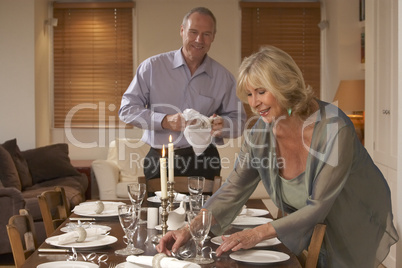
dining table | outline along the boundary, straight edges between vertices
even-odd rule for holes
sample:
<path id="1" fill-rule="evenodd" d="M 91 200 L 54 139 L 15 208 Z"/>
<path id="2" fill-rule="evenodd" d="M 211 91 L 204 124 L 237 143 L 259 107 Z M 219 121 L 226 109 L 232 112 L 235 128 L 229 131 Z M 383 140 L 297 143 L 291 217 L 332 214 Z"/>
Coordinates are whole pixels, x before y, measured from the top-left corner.
<path id="1" fill-rule="evenodd" d="M 97 260 L 102 257 L 98 268 L 109 268 L 112 263 L 116 264 L 116 268 L 137 267 L 145 267 L 128 264 L 126 258 L 128 256 L 116 255 L 114 251 L 127 247 L 123 238 L 125 234 L 120 224 L 118 217 L 111 217 L 91 218 L 92 224 L 101 225 L 110 227 L 109 235 L 117 238 L 116 242 L 103 246 L 87 248 L 76 248 L 78 258 L 77 261 L 84 261 L 90 253 L 96 253 L 91 255 L 94 263 L 98 264 Z M 248 250 L 266 250 L 267 253 L 287 254 L 290 258 L 276 262 L 262 263 L 258 262 L 258 257 L 253 261 L 246 260 L 246 261 L 235 259 L 230 256 L 233 252 L 227 252 L 218 257 L 211 253 L 214 263 L 200 266 L 203 267 L 230 268 L 235 267 L 239 268 L 248 267 L 257 267 L 300 268 L 301 266 L 296 256 L 286 246 L 281 243 L 250 249 Z M 72 255 L 71 248 L 66 247 L 63 249 L 69 249 L 70 252 L 48 252 L 47 249 L 60 249 L 60 247 L 50 245 L 45 241 L 39 247 L 25 262 L 23 266 L 29 268 L 36 267 L 41 264 L 54 262 L 67 261 Z M 138 224 L 134 239 L 134 244 L 136 248 L 140 248 L 145 252 L 140 255 L 150 256 L 154 256 L 158 253 L 156 249 L 156 244 L 151 238 L 162 233 L 160 228 L 147 229 L 147 224 Z M 73 212 L 55 231 L 51 237 L 62 234 L 64 229 L 72 223 L 77 223 L 77 218 L 83 217 L 83 223 L 87 217 L 79 216 Z M 267 210 L 262 200 L 258 199 L 249 199 L 246 204 L 247 208 L 252 208 L 258 210 Z M 212 242 L 214 235 L 210 233 L 210 238 L 205 241 L 204 246 L 211 248 L 213 253 L 218 247 L 218 244 Z M 150 202 L 146 199 L 142 205 L 143 210 L 148 207 L 159 207 L 161 203 Z M 224 234 L 230 234 L 242 230 L 245 226 L 233 226 Z M 272 218 L 271 214 L 268 213 L 260 217 Z M 130 200 L 118 200 L 122 202 L 129 204 Z"/>

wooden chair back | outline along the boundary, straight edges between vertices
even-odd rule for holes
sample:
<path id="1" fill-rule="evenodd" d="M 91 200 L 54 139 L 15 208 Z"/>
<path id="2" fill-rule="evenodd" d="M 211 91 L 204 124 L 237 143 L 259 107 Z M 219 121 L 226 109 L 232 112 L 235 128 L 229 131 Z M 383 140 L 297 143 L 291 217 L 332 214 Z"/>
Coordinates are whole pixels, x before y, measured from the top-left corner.
<path id="1" fill-rule="evenodd" d="M 9 239 L 13 255 L 15 266 L 17 268 L 21 267 L 25 261 L 38 247 L 35 229 L 33 219 L 26 209 L 20 209 L 20 215 L 15 215 L 10 218 L 7 226 L 6 226 Z"/>
<path id="2" fill-rule="evenodd" d="M 57 229 L 59 225 L 67 219 L 71 213 L 70 210 L 70 205 L 66 198 L 65 191 L 63 187 L 55 187 L 55 189 L 46 191 L 39 195 L 38 198 L 40 208 L 44 224 L 47 237 L 51 236 L 52 233 Z"/>
<path id="3" fill-rule="evenodd" d="M 303 268 L 315 268 L 317 267 L 318 259 L 321 247 L 325 233 L 326 229 L 326 225 L 324 224 L 317 224 L 314 229 L 310 243 L 307 252 L 305 249 L 298 257 L 299 261 L 301 264 Z"/>
<path id="4" fill-rule="evenodd" d="M 208 194 L 212 194 L 216 192 L 220 187 L 222 182 L 222 177 L 218 176 L 214 176 L 214 180 L 210 180 L 206 179 L 204 184 L 204 188 L 203 193 Z M 145 176 L 140 176 L 138 179 L 139 182 L 146 183 L 147 192 L 147 196 L 149 193 L 153 193 L 161 190 L 160 178 L 158 178 L 147 180 L 146 181 Z M 174 181 L 175 179 L 174 189 L 176 192 L 185 194 L 189 194 L 188 187 L 188 177 L 186 176 L 175 176 Z"/>

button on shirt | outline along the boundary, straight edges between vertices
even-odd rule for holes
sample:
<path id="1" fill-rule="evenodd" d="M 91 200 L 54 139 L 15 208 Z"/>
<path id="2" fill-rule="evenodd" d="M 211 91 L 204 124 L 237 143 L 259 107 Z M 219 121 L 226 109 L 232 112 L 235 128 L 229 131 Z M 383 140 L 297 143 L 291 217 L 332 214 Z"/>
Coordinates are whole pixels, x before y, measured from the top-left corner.
<path id="1" fill-rule="evenodd" d="M 182 132 L 165 131 L 160 124 L 166 115 L 180 113 L 189 108 L 193 109 L 208 117 L 215 113 L 224 118 L 224 127 L 222 136 L 226 138 L 235 138 L 241 135 L 246 118 L 242 104 L 236 96 L 236 83 L 232 74 L 220 64 L 207 55 L 192 77 L 180 49 L 151 57 L 141 63 L 132 82 L 123 96 L 119 113 L 120 119 L 126 123 L 144 129 L 142 140 L 151 146 L 157 148 L 162 148 L 162 144 L 167 144 L 171 134 L 176 148 L 190 147 Z M 223 138 L 216 138 L 214 143 L 221 144 Z"/>

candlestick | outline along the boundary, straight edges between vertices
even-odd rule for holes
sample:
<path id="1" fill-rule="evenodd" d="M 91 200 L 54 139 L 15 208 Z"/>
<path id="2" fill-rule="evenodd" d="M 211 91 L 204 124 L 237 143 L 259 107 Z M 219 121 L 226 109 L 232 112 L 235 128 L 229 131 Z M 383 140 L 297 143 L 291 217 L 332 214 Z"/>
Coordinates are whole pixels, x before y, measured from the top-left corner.
<path id="1" fill-rule="evenodd" d="M 163 198 L 167 198 L 167 183 L 166 164 L 166 158 L 164 157 L 165 155 L 165 149 L 163 145 L 162 154 L 162 158 L 160 158 L 160 171 L 161 189 L 161 197 Z"/>
<path id="2" fill-rule="evenodd" d="M 169 211 L 173 211 L 174 209 L 174 201 L 175 197 L 174 192 L 174 183 L 176 182 L 172 181 L 168 181 L 167 183 L 168 193 L 169 207 Z"/>
<path id="3" fill-rule="evenodd" d="M 174 181 L 174 146 L 172 142 L 172 137 L 170 134 L 169 138 L 168 149 L 168 171 L 169 181 L 172 182 Z"/>
<path id="4" fill-rule="evenodd" d="M 163 237 L 166 233 L 168 228 L 167 224 L 168 214 L 167 209 L 168 203 L 168 199 L 162 197 L 161 200 L 162 213 L 161 214 L 162 226 L 161 224 L 162 231 L 162 235 Z"/>

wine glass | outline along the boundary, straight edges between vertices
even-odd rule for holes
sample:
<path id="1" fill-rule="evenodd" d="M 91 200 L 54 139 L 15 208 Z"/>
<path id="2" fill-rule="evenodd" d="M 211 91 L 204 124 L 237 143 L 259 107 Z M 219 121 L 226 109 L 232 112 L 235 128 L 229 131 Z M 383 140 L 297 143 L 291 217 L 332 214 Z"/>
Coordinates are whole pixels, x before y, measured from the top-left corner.
<path id="1" fill-rule="evenodd" d="M 191 257 L 185 260 L 199 264 L 209 264 L 214 262 L 213 258 L 204 257 L 202 253 L 203 244 L 210 230 L 212 217 L 212 213 L 205 209 L 198 212 L 192 211 L 188 211 L 187 214 L 189 225 L 189 229 L 193 239 L 196 245 L 196 257 Z"/>
<path id="2" fill-rule="evenodd" d="M 127 239 L 127 247 L 122 249 L 116 250 L 115 254 L 127 256 L 130 255 L 139 255 L 145 252 L 141 249 L 135 248 L 133 241 L 134 234 L 137 228 L 137 223 L 138 217 L 136 213 L 136 209 L 134 205 L 118 205 L 118 214 L 120 223 L 126 235 Z"/>
<path id="3" fill-rule="evenodd" d="M 132 203 L 135 207 L 137 212 L 138 218 L 138 224 L 142 224 L 146 222 L 146 221 L 141 220 L 141 207 L 144 197 L 146 193 L 146 184 L 144 183 L 140 183 L 136 182 L 134 183 L 128 184 L 128 194 Z"/>
<path id="4" fill-rule="evenodd" d="M 205 178 L 200 176 L 192 176 L 188 177 L 188 188 L 190 195 L 190 206 L 191 210 L 196 210 L 200 211 L 201 207 L 200 203 L 203 191 L 205 180 Z"/>

